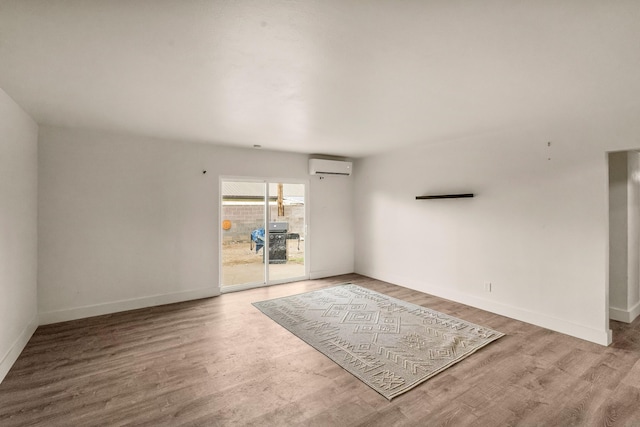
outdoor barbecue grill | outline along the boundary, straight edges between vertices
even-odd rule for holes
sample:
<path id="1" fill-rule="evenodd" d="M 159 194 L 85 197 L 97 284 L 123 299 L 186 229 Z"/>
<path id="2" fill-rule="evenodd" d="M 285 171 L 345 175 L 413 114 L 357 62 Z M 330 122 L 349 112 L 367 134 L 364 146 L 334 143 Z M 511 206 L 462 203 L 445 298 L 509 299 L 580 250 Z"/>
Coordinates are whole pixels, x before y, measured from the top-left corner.
<path id="1" fill-rule="evenodd" d="M 269 264 L 283 264 L 287 262 L 287 240 L 294 239 L 298 240 L 299 245 L 300 235 L 297 233 L 288 233 L 288 222 L 271 222 L 269 225 L 268 235 L 269 243 Z M 260 228 L 252 232 L 251 235 L 252 242 L 256 242 L 256 253 L 264 246 L 264 229 Z M 263 253 L 263 260 L 264 258 L 264 251 Z"/>

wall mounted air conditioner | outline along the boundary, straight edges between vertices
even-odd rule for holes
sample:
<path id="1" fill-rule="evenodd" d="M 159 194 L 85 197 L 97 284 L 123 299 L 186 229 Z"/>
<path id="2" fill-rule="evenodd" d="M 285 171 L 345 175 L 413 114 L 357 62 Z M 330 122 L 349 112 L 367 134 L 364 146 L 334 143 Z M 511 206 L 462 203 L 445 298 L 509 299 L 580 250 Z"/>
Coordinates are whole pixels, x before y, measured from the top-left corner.
<path id="1" fill-rule="evenodd" d="M 309 171 L 310 175 L 339 175 L 350 176 L 352 173 L 352 162 L 346 161 L 335 160 L 317 159 L 309 159 Z"/>

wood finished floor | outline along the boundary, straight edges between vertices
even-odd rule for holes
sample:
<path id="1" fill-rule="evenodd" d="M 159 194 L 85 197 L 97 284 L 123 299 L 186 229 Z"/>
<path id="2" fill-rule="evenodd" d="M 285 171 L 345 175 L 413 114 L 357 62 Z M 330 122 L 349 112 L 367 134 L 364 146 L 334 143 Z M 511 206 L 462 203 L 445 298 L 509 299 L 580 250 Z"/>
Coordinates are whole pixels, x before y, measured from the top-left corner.
<path id="1" fill-rule="evenodd" d="M 467 426 L 640 426 L 640 319 L 630 325 L 612 322 L 615 344 L 604 347 L 507 318 L 355 274 L 331 278 L 262 288 L 206 299 L 39 327 L 0 387 L 0 426 L 108 426 L 131 425 L 166 426 L 182 425 L 195 426 Z M 313 290 L 347 281 L 504 332 L 508 335 L 390 402 L 254 308 L 251 302 Z"/>

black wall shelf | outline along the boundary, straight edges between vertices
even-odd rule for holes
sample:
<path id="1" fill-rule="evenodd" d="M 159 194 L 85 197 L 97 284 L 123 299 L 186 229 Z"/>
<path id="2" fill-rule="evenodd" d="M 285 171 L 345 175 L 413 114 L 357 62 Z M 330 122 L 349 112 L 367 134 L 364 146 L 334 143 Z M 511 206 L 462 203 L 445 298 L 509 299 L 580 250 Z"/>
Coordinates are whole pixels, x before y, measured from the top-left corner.
<path id="1" fill-rule="evenodd" d="M 470 198 L 474 197 L 474 193 L 464 193 L 462 194 L 452 194 L 434 195 L 416 196 L 416 200 L 420 200 L 441 199 L 464 198 Z"/>

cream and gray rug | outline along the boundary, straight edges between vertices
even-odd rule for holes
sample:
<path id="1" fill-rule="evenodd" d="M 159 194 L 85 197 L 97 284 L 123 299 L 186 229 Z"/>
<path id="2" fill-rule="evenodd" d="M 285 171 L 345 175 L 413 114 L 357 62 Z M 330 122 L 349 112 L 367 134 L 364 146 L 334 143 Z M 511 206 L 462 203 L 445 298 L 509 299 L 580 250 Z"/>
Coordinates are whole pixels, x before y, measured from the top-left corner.
<path id="1" fill-rule="evenodd" d="M 505 334 L 430 309 L 393 298 L 353 284 L 346 284 L 297 295 L 253 303 L 260 311 L 331 359 L 389 400 L 409 390 L 463 359 Z"/>

